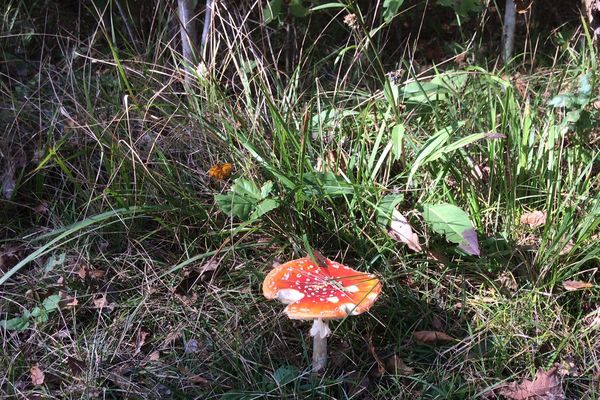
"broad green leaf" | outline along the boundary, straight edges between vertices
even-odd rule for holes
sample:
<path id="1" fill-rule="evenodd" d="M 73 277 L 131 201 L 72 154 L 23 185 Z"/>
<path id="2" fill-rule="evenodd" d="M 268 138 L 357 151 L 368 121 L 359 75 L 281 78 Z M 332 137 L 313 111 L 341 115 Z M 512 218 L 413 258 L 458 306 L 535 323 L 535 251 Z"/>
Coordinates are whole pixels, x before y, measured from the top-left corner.
<path id="1" fill-rule="evenodd" d="M 50 256 L 47 261 L 44 267 L 44 272 L 49 272 L 53 270 L 56 266 L 64 264 L 65 259 L 65 255 L 63 252 L 62 254 Z"/>
<path id="2" fill-rule="evenodd" d="M 304 175 L 304 178 L 309 194 L 314 194 L 323 193 L 333 197 L 348 194 L 354 194 L 354 188 L 348 183 L 334 174 L 335 173 L 329 171 L 327 172 L 311 172 Z"/>
<path id="3" fill-rule="evenodd" d="M 425 204 L 424 209 L 423 216 L 427 224 L 437 233 L 445 236 L 448 241 L 458 244 L 461 249 L 469 254 L 479 256 L 480 253 L 476 233 L 473 228 L 468 216 L 465 212 L 458 207 L 451 204 L 444 203 L 435 205 Z"/>
<path id="4" fill-rule="evenodd" d="M 266 24 L 268 24 L 274 20 L 274 19 L 278 18 L 281 13 L 282 5 L 284 0 L 270 0 L 267 4 L 263 10 L 263 14 L 264 18 Z"/>
<path id="5" fill-rule="evenodd" d="M 402 202 L 404 198 L 404 194 L 390 194 L 383 197 L 376 207 L 377 215 L 377 222 L 379 226 L 385 229 L 391 222 L 393 212 L 398 204 Z"/>
<path id="6" fill-rule="evenodd" d="M 30 323 L 28 318 L 22 317 L 18 317 L 7 320 L 0 320 L 0 329 L 3 328 L 7 330 L 24 331 L 29 327 Z"/>
<path id="7" fill-rule="evenodd" d="M 55 310 L 59 308 L 59 303 L 61 299 L 60 295 L 56 294 L 57 295 L 52 295 L 48 297 L 44 300 L 42 304 L 46 311 L 51 311 Z"/>
<path id="8" fill-rule="evenodd" d="M 261 188 L 261 195 L 260 193 L 261 199 L 265 199 L 271 192 L 273 187 L 273 183 L 271 181 L 267 181 Z"/>
<path id="9" fill-rule="evenodd" d="M 277 200 L 273 199 L 265 199 L 257 205 L 256 209 L 254 211 L 251 215 L 249 219 L 252 220 L 260 218 L 260 217 L 269 212 L 275 209 L 279 206 L 279 202 Z"/>
<path id="10" fill-rule="evenodd" d="M 586 74 L 582 76 L 579 83 L 579 87 L 578 91 L 580 96 L 587 98 L 591 95 L 592 91 L 592 86 L 590 82 L 590 73 L 586 73 Z"/>
<path id="11" fill-rule="evenodd" d="M 383 4 L 383 17 L 385 22 L 390 22 L 398 12 L 404 1 L 405 0 L 385 0 Z"/>
<path id="12" fill-rule="evenodd" d="M 400 159 L 401 155 L 402 155 L 403 143 L 405 132 L 405 126 L 401 123 L 397 123 L 399 124 L 394 125 L 392 129 L 392 152 L 394 155 L 394 159 L 396 160 Z"/>
<path id="13" fill-rule="evenodd" d="M 273 378 L 275 382 L 278 386 L 283 386 L 291 382 L 299 376 L 299 371 L 296 367 L 287 365 L 279 368 L 273 373 Z"/>
<path id="14" fill-rule="evenodd" d="M 569 94 L 562 94 L 560 95 L 555 96 L 547 103 L 550 105 L 554 107 L 555 108 L 570 108 L 575 102 L 575 98 L 573 95 Z"/>
<path id="15" fill-rule="evenodd" d="M 242 178 L 237 178 L 227 194 L 219 195 L 215 195 L 215 200 L 221 209 L 226 213 L 237 217 L 244 221 L 247 220 L 256 205 L 261 199 L 261 193 L 255 183 L 249 180 Z"/>
<path id="16" fill-rule="evenodd" d="M 303 6 L 302 1 L 303 0 L 291 0 L 289 4 L 289 10 L 292 15 L 297 18 L 301 18 L 306 16 L 308 12 L 307 8 Z"/>

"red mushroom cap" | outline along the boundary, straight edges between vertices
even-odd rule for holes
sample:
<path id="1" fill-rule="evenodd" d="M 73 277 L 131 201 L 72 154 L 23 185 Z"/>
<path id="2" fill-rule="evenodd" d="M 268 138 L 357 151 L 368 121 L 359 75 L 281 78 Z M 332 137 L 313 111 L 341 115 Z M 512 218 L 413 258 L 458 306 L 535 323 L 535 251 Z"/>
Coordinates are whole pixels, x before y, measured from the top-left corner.
<path id="1" fill-rule="evenodd" d="M 263 295 L 269 299 L 278 299 L 287 304 L 285 311 L 290 319 L 336 319 L 343 318 L 349 315 L 358 315 L 368 310 L 376 300 L 381 291 L 381 284 L 375 275 L 357 271 L 331 260 L 325 259 L 324 266 L 318 266 L 309 256 L 281 264 L 269 272 L 263 283 Z"/>

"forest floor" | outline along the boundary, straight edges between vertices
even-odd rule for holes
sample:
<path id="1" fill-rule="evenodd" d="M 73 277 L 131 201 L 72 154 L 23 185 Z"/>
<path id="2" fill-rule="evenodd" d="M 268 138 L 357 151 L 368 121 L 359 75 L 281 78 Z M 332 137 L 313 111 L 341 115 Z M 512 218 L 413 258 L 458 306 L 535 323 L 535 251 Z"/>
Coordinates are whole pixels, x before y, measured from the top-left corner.
<path id="1" fill-rule="evenodd" d="M 577 16 L 541 37 L 520 24 L 514 60 L 505 68 L 498 58 L 499 39 L 486 26 L 495 11 L 475 12 L 464 27 L 440 23 L 403 41 L 395 32 L 422 18 L 416 5 L 387 24 L 350 8 L 330 7 L 296 20 L 275 17 L 268 25 L 256 22 L 264 10 L 217 6 L 207 61 L 187 74 L 180 65 L 174 11 L 167 1 L 145 10 L 140 29 L 128 30 L 113 1 L 48 3 L 48 7 L 33 2 L 8 0 L 0 8 L 0 127 L 0 371 L 0 395 L 16 398 L 387 399 L 527 399 L 600 399 L 600 245 L 600 101 L 595 48 Z M 313 249 L 359 271 L 377 275 L 383 291 L 369 312 L 331 323 L 328 368 L 322 374 L 312 374 L 310 322 L 287 319 L 280 302 L 263 298 L 261 283 L 273 265 L 304 256 Z"/>

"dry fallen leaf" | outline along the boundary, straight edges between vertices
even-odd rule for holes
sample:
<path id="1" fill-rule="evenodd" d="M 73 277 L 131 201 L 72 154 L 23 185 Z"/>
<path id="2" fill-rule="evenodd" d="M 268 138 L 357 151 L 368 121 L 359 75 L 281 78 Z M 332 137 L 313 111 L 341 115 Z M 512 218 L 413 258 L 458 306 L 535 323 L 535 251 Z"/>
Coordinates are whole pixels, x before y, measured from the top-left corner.
<path id="1" fill-rule="evenodd" d="M 80 376 L 82 372 L 86 369 L 86 365 L 84 362 L 77 359 L 69 356 L 67 359 L 67 362 L 71 371 L 73 376 Z"/>
<path id="2" fill-rule="evenodd" d="M 525 380 L 519 384 L 515 382 L 503 386 L 496 389 L 497 393 L 510 400 L 561 400 L 566 399 L 564 392 L 561 385 L 560 379 L 557 373 L 558 367 L 555 366 L 545 373 L 543 370 L 538 371 L 533 381 Z"/>
<path id="3" fill-rule="evenodd" d="M 151 353 L 150 353 L 147 358 L 148 361 L 158 361 L 160 358 L 160 353 L 159 351 L 155 351 Z"/>
<path id="4" fill-rule="evenodd" d="M 416 331 L 412 333 L 414 339 L 420 342 L 425 343 L 432 343 L 440 341 L 452 341 L 456 339 L 443 332 L 435 331 Z"/>
<path id="5" fill-rule="evenodd" d="M 416 252 L 420 252 L 421 248 L 419 242 L 418 237 L 413 231 L 407 220 L 399 211 L 395 209 L 392 214 L 392 216 L 389 230 L 388 231 L 389 236 L 395 240 L 399 241 L 406 244 L 410 249 Z"/>
<path id="6" fill-rule="evenodd" d="M 92 279 L 100 279 L 105 276 L 105 272 L 104 270 L 96 269 L 92 269 L 88 271 L 88 276 Z"/>
<path id="7" fill-rule="evenodd" d="M 141 348 L 145 343 L 146 339 L 150 333 L 149 332 L 144 330 L 145 329 L 140 329 L 137 334 L 136 337 L 135 348 L 134 355 L 140 353 L 141 349 Z"/>
<path id="8" fill-rule="evenodd" d="M 108 305 L 108 302 L 105 294 L 96 294 L 93 300 L 94 306 L 95 308 L 102 309 Z"/>
<path id="9" fill-rule="evenodd" d="M 398 375 L 411 375 L 415 372 L 411 367 L 407 366 L 403 360 L 397 355 L 394 355 L 386 360 L 385 365 L 387 372 L 391 374 Z"/>
<path id="10" fill-rule="evenodd" d="M 32 384 L 35 385 L 42 385 L 44 382 L 45 376 L 44 372 L 40 369 L 38 365 L 37 364 L 30 368 L 31 380 Z"/>
<path id="11" fill-rule="evenodd" d="M 546 223 L 547 214 L 545 211 L 541 211 L 535 210 L 537 211 L 529 212 L 525 213 L 521 215 L 520 221 L 522 225 L 527 225 L 533 228 L 541 226 Z"/>
<path id="12" fill-rule="evenodd" d="M 564 288 L 568 291 L 574 291 L 584 289 L 593 288 L 594 286 L 592 283 L 580 281 L 571 280 L 567 280 L 562 283 Z"/>
<path id="13" fill-rule="evenodd" d="M 210 167 L 208 171 L 208 175 L 212 178 L 218 180 L 225 180 L 230 177 L 233 170 L 233 165 L 230 163 L 219 163 Z"/>
<path id="14" fill-rule="evenodd" d="M 373 372 L 375 372 L 377 377 L 381 377 L 384 373 L 386 369 L 385 370 L 385 365 L 383 361 L 379 356 L 373 344 L 372 345 L 372 340 L 369 338 L 368 348 L 373 357 L 376 362 L 377 366 L 377 370 Z"/>

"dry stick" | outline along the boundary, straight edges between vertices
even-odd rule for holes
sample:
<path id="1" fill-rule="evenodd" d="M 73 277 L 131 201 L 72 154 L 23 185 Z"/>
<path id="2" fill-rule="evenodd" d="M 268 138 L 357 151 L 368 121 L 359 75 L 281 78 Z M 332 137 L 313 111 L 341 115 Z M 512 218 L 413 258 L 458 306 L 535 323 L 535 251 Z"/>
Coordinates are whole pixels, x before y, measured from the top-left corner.
<path id="1" fill-rule="evenodd" d="M 180 31 L 182 46 L 182 51 L 184 62 L 189 65 L 195 65 L 195 56 L 196 52 L 194 50 L 198 48 L 196 44 L 197 32 L 193 19 L 194 13 L 192 0 L 178 0 L 178 7 Z M 185 79 L 186 83 L 190 84 L 191 76 L 186 70 Z"/>
<path id="2" fill-rule="evenodd" d="M 504 63 L 507 64 L 512 56 L 514 41 L 516 18 L 516 6 L 513 0 L 506 0 L 506 6 L 504 18 L 504 22 L 502 38 L 502 55 Z"/>

